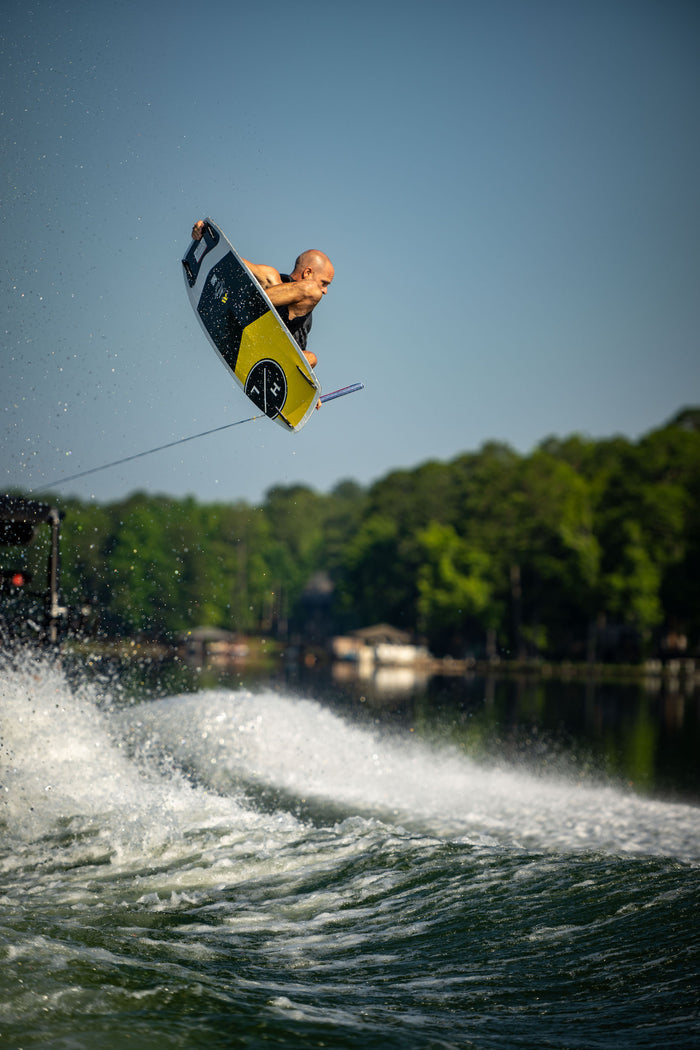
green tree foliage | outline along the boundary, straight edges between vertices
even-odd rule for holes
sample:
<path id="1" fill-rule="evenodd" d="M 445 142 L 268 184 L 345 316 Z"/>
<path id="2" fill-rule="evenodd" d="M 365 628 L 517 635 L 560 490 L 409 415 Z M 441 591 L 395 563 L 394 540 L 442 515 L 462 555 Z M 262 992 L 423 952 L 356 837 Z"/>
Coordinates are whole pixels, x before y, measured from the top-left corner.
<path id="1" fill-rule="evenodd" d="M 426 637 L 434 651 L 459 654 L 495 644 L 504 654 L 584 657 L 604 625 L 635 632 L 642 646 L 653 647 L 670 631 L 689 638 L 690 651 L 700 644 L 700 409 L 689 409 L 635 443 L 620 437 L 597 441 L 575 435 L 562 439 L 549 438 L 526 457 L 501 444 L 489 443 L 448 463 L 427 462 L 411 470 L 393 471 L 366 490 L 348 479 L 324 496 L 303 485 L 275 486 L 261 505 L 200 503 L 138 493 L 106 506 L 65 502 L 63 595 L 71 606 L 91 604 L 100 611 L 100 627 L 107 632 L 167 636 L 204 624 L 242 631 L 285 631 L 290 622 L 303 632 L 303 591 L 313 573 L 324 571 L 335 584 L 334 627 L 344 629 L 385 621 Z"/>
<path id="2" fill-rule="evenodd" d="M 614 619 L 638 628 L 643 635 L 648 633 L 661 621 L 663 613 L 660 596 L 661 571 L 645 546 L 641 527 L 637 521 L 626 520 L 621 523 L 622 536 L 619 546 L 618 560 L 614 569 L 607 573 L 603 582 L 604 591 L 603 602 L 605 609 Z"/>
<path id="3" fill-rule="evenodd" d="M 364 623 L 384 621 L 402 627 L 414 624 L 413 612 L 415 605 L 415 575 L 402 551 L 399 523 L 392 516 L 374 513 L 363 520 L 354 536 L 347 542 L 339 573 L 339 602 L 354 627 Z"/>
<path id="4" fill-rule="evenodd" d="M 433 522 L 417 534 L 422 556 L 417 575 L 418 596 L 417 605 L 419 629 L 427 638 L 433 652 L 440 654 L 452 651 L 464 652 L 476 625 L 496 626 L 499 618 L 500 606 L 494 596 L 491 559 L 485 552 L 469 545 L 467 541 L 459 536 L 452 525 Z"/>

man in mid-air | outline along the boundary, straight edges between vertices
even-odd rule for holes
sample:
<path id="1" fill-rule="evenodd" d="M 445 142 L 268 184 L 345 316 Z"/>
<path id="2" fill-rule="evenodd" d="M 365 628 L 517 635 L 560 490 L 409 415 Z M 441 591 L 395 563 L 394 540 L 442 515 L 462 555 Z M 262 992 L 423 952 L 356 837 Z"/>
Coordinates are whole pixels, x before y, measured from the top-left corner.
<path id="1" fill-rule="evenodd" d="M 281 274 L 274 267 L 242 260 L 261 285 L 281 318 L 313 369 L 317 363 L 317 356 L 306 348 L 312 321 L 312 311 L 326 293 L 334 277 L 334 269 L 329 258 L 322 252 L 312 249 L 304 252 L 297 258 L 291 275 Z M 193 240 L 202 240 L 205 221 L 200 220 L 193 226 L 192 235 Z"/>

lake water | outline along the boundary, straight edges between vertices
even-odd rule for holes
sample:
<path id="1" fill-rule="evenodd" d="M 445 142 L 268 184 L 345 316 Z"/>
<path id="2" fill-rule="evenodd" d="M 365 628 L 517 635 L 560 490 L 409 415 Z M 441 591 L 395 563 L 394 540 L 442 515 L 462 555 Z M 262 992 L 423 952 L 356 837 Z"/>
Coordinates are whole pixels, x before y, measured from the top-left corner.
<path id="1" fill-rule="evenodd" d="M 161 667 L 158 675 L 132 668 L 118 677 L 97 665 L 73 665 L 68 673 L 50 661 L 25 654 L 0 666 L 0 1047 L 86 1048 L 333 1047 L 343 1048 L 690 1047 L 700 1046 L 700 831 L 697 692 L 687 689 L 473 679 L 357 681 L 286 672 L 254 685 Z"/>

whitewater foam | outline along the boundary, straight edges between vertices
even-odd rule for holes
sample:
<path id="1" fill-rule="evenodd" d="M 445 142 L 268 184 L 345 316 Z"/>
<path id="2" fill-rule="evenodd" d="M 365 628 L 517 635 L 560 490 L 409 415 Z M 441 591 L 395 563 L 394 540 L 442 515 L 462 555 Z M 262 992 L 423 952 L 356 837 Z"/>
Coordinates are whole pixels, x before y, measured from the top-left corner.
<path id="1" fill-rule="evenodd" d="M 498 842 L 537 848 L 594 849 L 700 858 L 700 810 L 690 806 L 645 799 L 613 786 L 550 774 L 542 775 L 510 766 L 485 765 L 474 761 L 451 746 L 433 747 L 411 736 L 389 735 L 380 730 L 356 726 L 315 702 L 272 693 L 214 691 L 165 699 L 126 713 L 131 740 L 139 738 L 141 753 L 164 753 L 210 789 L 226 793 L 263 786 L 277 788 L 289 798 L 331 803 L 349 814 L 358 812 L 440 836 L 469 838 L 476 843 Z"/>
<path id="2" fill-rule="evenodd" d="M 639 797 L 609 785 L 474 761 L 451 746 L 428 745 L 412 735 L 389 734 L 377 728 L 356 725 L 316 702 L 264 690 L 259 692 L 219 690 L 170 697 L 125 708 L 109 704 L 100 684 L 69 684 L 58 662 L 33 658 L 0 667 L 2 737 L 0 822 L 19 841 L 38 841 L 42 835 L 64 836 L 63 864 L 82 859 L 138 867 L 138 863 L 171 865 L 172 890 L 182 892 L 197 881 L 196 868 L 208 867 L 210 879 L 231 877 L 220 865 L 235 857 L 238 878 L 266 863 L 271 872 L 285 868 L 284 845 L 299 839 L 301 826 L 311 820 L 319 827 L 357 816 L 398 830 L 480 845 L 501 845 L 546 850 L 592 850 L 669 856 L 700 861 L 700 809 Z M 290 866 L 299 865 L 303 851 L 295 848 Z M 318 834 L 308 848 L 324 851 Z M 333 850 L 336 861 L 341 843 L 334 832 Z"/>

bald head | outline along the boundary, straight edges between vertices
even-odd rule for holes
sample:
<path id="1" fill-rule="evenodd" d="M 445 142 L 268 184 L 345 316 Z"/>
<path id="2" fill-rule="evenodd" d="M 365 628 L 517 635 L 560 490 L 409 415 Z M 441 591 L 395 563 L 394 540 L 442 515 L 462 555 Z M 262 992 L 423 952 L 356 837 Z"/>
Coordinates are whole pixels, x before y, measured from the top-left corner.
<path id="1" fill-rule="evenodd" d="M 291 277 L 293 281 L 311 281 L 319 289 L 321 294 L 325 295 L 334 277 L 334 268 L 329 258 L 324 253 L 317 250 L 312 249 L 304 252 L 297 258 Z"/>
<path id="2" fill-rule="evenodd" d="M 301 253 L 297 258 L 295 262 L 294 273 L 300 273 L 309 268 L 315 272 L 328 267 L 332 270 L 333 268 L 329 258 L 325 253 L 315 249 L 311 249 Z"/>

